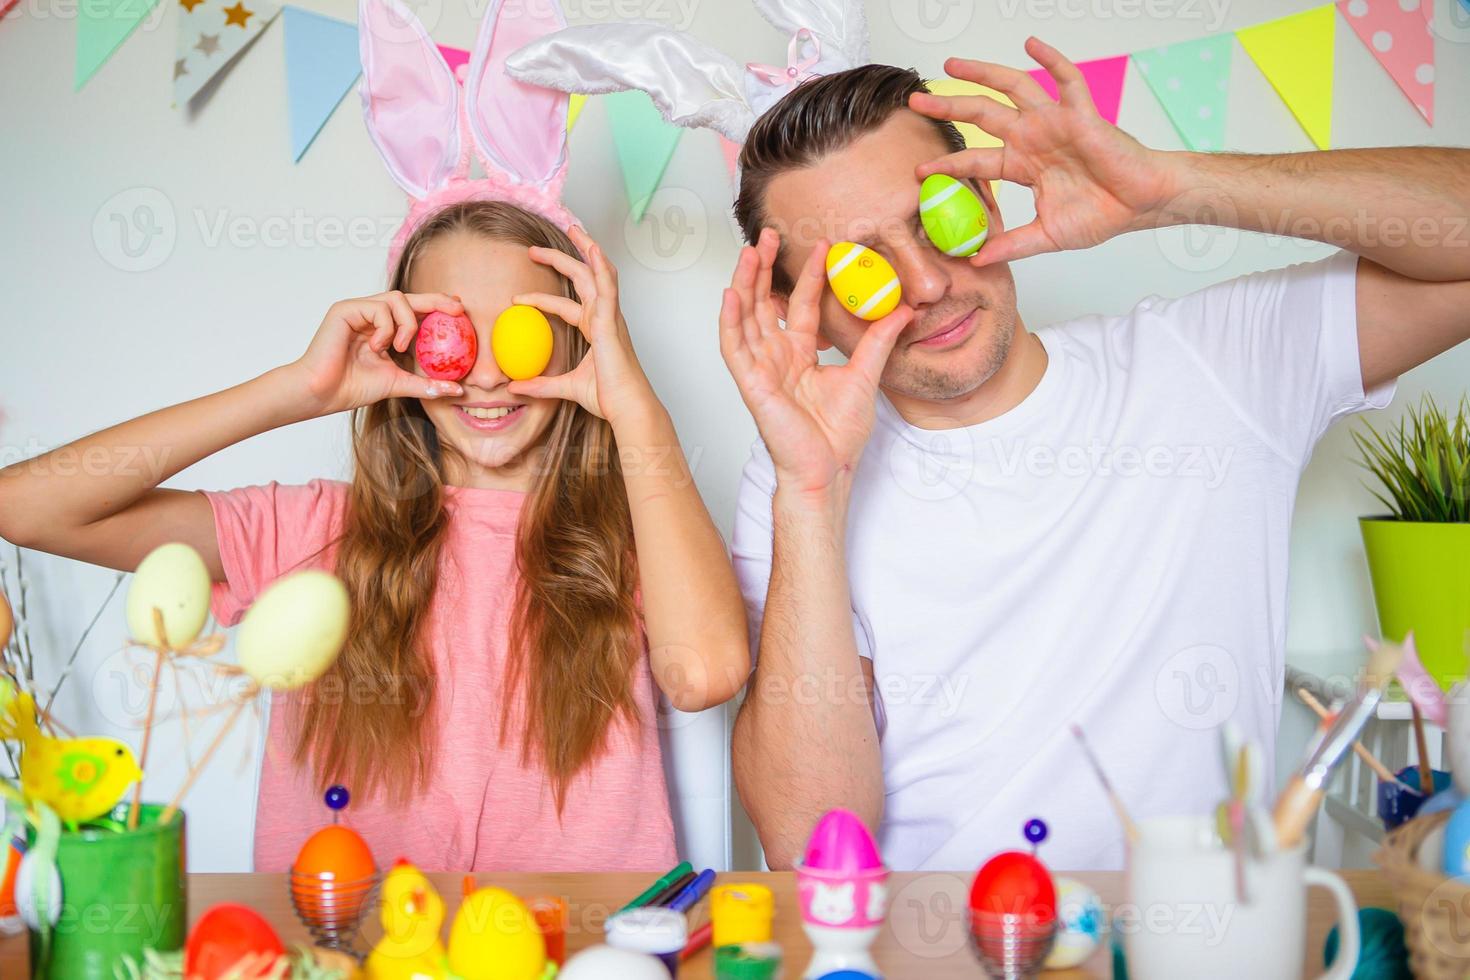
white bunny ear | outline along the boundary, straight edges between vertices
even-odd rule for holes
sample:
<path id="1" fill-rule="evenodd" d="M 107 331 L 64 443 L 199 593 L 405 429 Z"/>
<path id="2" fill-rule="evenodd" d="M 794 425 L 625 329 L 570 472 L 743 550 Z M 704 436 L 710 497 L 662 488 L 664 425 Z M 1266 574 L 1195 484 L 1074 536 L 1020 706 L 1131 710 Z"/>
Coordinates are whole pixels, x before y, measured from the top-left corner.
<path id="1" fill-rule="evenodd" d="M 667 121 L 688 128 L 712 128 L 735 142 L 743 142 L 755 117 L 742 89 L 742 68 L 732 59 L 689 34 L 649 24 L 627 23 L 572 27 L 520 48 L 506 63 L 514 77 L 549 88 L 591 95 L 634 89 L 646 92 Z"/>
<path id="2" fill-rule="evenodd" d="M 471 132 L 487 169 L 495 168 L 519 183 L 544 185 L 552 182 L 565 167 L 566 153 L 568 96 L 563 92 L 518 81 L 506 72 L 505 61 L 517 49 L 567 26 L 559 4 L 553 1 L 492 0 L 481 26 L 471 59 L 465 87 Z"/>
<path id="3" fill-rule="evenodd" d="M 359 88 L 365 122 L 371 138 L 394 181 L 415 198 L 422 199 L 446 183 L 454 173 L 461 154 L 458 127 L 458 86 L 451 70 L 417 18 L 397 0 L 359 0 L 359 43 L 363 77 Z"/>
<path id="4" fill-rule="evenodd" d="M 869 34 L 862 0 L 752 0 L 758 11 L 771 23 L 788 36 L 805 27 L 817 36 L 823 45 L 835 45 L 841 55 L 841 59 L 833 59 L 830 52 L 824 55 L 823 62 L 839 61 L 844 69 L 869 63 Z"/>

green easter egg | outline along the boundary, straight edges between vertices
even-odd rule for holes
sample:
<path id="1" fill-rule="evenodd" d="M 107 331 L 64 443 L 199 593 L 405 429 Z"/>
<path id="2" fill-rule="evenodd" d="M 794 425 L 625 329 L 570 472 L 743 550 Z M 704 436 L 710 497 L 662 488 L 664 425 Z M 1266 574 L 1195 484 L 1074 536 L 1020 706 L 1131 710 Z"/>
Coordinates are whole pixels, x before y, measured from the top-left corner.
<path id="1" fill-rule="evenodd" d="M 945 174 L 932 174 L 922 182 L 920 194 L 920 217 L 928 237 L 935 246 L 948 255 L 956 257 L 966 257 L 974 255 L 984 243 L 988 234 L 988 215 L 981 199 L 968 185 Z"/>

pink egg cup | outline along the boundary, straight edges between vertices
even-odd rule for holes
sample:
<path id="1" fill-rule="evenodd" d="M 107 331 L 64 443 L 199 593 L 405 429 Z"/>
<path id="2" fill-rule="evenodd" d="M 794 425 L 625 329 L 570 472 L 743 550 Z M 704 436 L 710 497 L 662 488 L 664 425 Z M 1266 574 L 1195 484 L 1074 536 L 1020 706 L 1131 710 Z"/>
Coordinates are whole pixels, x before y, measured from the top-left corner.
<path id="1" fill-rule="evenodd" d="M 887 880 L 890 872 L 882 866 L 852 871 L 810 868 L 799 864 L 795 869 L 799 903 L 804 929 L 814 948 L 814 957 L 803 976 L 814 977 L 841 970 L 855 970 L 877 977 L 879 971 L 868 950 L 877 936 L 886 916 L 888 904 Z"/>

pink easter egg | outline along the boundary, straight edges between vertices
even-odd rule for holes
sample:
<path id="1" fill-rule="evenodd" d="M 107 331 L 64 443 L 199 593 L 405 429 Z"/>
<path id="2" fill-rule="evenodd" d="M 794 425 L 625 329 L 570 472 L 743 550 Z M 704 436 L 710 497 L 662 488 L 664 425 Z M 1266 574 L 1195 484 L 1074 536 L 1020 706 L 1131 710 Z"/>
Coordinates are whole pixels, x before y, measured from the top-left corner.
<path id="1" fill-rule="evenodd" d="M 437 380 L 459 380 L 468 374 L 476 361 L 478 345 L 473 325 L 468 318 L 436 311 L 428 314 L 420 324 L 416 344 L 416 356 L 426 375 Z"/>
<path id="2" fill-rule="evenodd" d="M 883 867 L 876 844 L 867 828 L 858 816 L 846 809 L 832 809 L 820 819 L 809 840 L 803 864 L 806 868 L 850 874 Z"/>

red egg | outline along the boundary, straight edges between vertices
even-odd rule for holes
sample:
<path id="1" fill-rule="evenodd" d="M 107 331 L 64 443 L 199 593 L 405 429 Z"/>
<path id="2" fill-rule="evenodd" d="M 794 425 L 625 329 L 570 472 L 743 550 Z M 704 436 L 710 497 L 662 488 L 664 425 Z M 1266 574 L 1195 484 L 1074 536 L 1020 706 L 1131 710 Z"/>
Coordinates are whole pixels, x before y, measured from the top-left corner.
<path id="1" fill-rule="evenodd" d="M 416 344 L 416 356 L 428 377 L 440 380 L 459 380 L 468 374 L 476 361 L 478 344 L 473 325 L 468 318 L 436 311 L 428 314 L 420 324 Z"/>
<path id="2" fill-rule="evenodd" d="M 221 903 L 212 907 L 197 921 L 189 935 L 185 950 L 185 975 L 192 980 L 216 980 L 227 977 L 239 977 L 243 980 L 270 975 L 279 957 L 285 954 L 285 947 L 270 924 L 251 908 L 239 904 Z"/>
<path id="3" fill-rule="evenodd" d="M 995 855 L 981 867 L 974 880 L 970 894 L 970 909 L 975 913 L 1028 915 L 1042 921 L 1050 921 L 1056 916 L 1056 897 L 1054 884 L 1047 868 L 1030 853 L 1008 850 Z"/>

